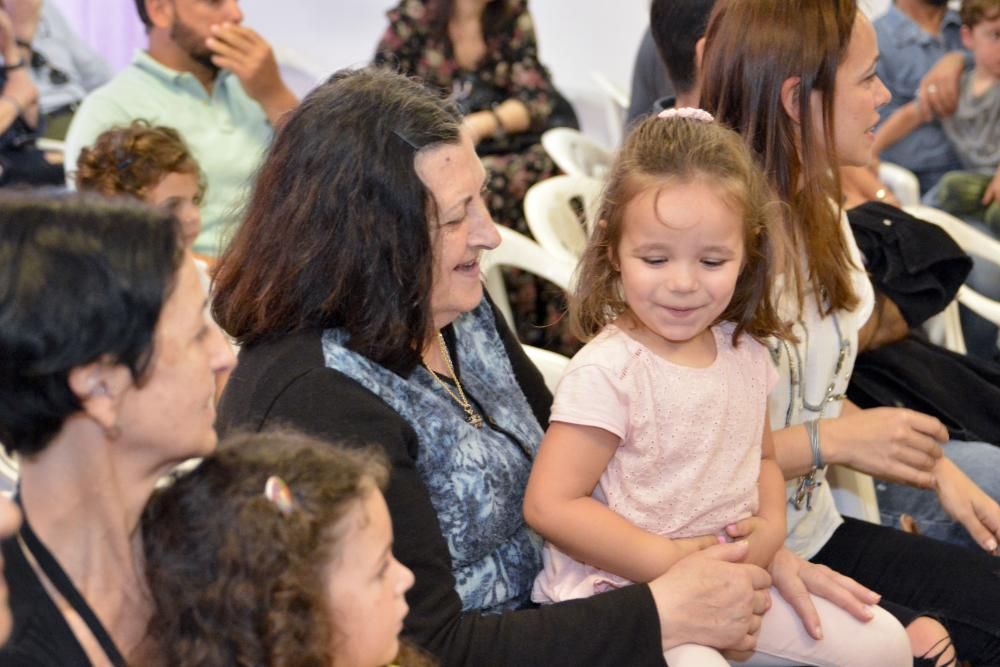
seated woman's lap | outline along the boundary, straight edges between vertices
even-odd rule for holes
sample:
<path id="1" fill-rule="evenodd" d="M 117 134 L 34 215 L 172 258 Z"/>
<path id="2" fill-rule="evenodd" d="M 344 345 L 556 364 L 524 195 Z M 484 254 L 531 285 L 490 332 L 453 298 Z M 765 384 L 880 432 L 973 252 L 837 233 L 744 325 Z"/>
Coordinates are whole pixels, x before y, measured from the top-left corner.
<path id="1" fill-rule="evenodd" d="M 940 502 L 936 492 L 892 483 L 876 481 L 876 490 L 882 525 L 900 528 L 900 515 L 905 514 L 912 516 L 921 534 L 968 548 L 977 550 L 981 549 L 971 537 L 964 527 L 949 516 Z M 976 442 L 950 441 L 944 445 L 944 453 L 989 496 L 1000 501 L 1000 447 L 988 443 Z"/>
<path id="2" fill-rule="evenodd" d="M 875 618 L 864 624 L 836 605 L 814 595 L 812 599 L 820 616 L 824 637 L 820 643 L 812 639 L 805 630 L 797 613 L 791 605 L 783 599 L 776 588 L 770 590 L 772 606 L 764 616 L 756 652 L 746 662 L 732 663 L 744 667 L 789 667 L 802 664 L 825 666 L 843 665 L 888 667 L 911 664 L 911 654 L 908 639 L 898 620 L 884 609 L 874 608 Z M 666 652 L 665 657 L 670 667 L 703 667 L 727 664 L 714 649 L 692 645 L 685 645 Z"/>
<path id="3" fill-rule="evenodd" d="M 962 548 L 936 540 L 845 517 L 845 523 L 837 529 L 829 541 L 812 559 L 854 579 L 882 595 L 882 604 L 905 624 L 916 615 L 911 610 L 937 618 L 949 631 L 962 659 L 977 664 L 1000 664 L 1000 562 L 982 551 Z"/>

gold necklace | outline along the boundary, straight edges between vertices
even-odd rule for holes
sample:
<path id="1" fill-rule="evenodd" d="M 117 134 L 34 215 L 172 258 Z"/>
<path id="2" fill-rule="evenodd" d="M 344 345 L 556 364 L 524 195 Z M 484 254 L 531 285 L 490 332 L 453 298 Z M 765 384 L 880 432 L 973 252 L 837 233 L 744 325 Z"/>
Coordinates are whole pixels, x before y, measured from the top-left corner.
<path id="1" fill-rule="evenodd" d="M 473 408 L 466 396 L 461 383 L 454 368 L 443 336 L 439 331 L 437 335 L 443 358 L 454 381 L 458 391 L 458 396 L 447 383 L 439 377 L 437 373 L 428 366 L 426 367 L 436 381 L 444 388 L 451 398 L 457 402 L 462 408 L 466 414 L 466 421 L 476 429 L 481 429 L 483 425 L 483 419 Z"/>

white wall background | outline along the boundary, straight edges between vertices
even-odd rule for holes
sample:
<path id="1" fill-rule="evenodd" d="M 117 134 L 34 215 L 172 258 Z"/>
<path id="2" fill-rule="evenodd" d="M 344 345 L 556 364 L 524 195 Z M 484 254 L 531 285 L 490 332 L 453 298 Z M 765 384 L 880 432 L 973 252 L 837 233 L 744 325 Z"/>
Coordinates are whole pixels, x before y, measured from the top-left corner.
<path id="1" fill-rule="evenodd" d="M 596 83 L 592 74 L 599 71 L 624 92 L 629 88 L 632 63 L 637 46 L 647 21 L 649 0 L 532 0 L 530 7 L 535 20 L 542 60 L 550 69 L 556 84 L 576 106 L 585 132 L 610 146 L 618 137 L 616 110 L 607 94 Z M 366 64 L 385 26 L 384 13 L 396 0 L 241 0 L 247 23 L 269 39 L 282 60 L 303 66 L 321 78 L 341 67 Z M 134 0 L 45 0 L 58 3 L 80 34 L 119 68 L 128 63 L 135 48 L 141 48 L 145 42 L 134 8 Z M 891 0 L 859 0 L 864 10 L 872 17 L 882 14 Z M 289 83 L 301 90 L 305 82 L 297 77 Z"/>

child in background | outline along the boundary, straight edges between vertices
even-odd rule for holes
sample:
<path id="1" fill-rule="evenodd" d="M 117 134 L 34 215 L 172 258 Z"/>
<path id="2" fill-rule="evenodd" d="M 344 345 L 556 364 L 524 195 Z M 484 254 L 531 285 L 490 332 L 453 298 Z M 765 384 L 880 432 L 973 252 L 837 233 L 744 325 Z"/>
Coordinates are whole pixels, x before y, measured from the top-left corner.
<path id="1" fill-rule="evenodd" d="M 770 189 L 739 136 L 718 124 L 705 111 L 680 108 L 644 120 L 630 133 L 612 170 L 599 214 L 599 223 L 582 260 L 576 293 L 571 303 L 571 321 L 587 345 L 574 357 L 557 388 L 550 424 L 533 467 L 525 498 L 525 519 L 546 541 L 543 570 L 534 584 L 533 600 L 544 603 L 583 597 L 659 576 L 685 555 L 725 540 L 748 540 L 750 561 L 767 568 L 785 540 L 785 482 L 774 457 L 766 410 L 767 396 L 777 377 L 763 338 L 788 334 L 770 299 L 776 257 L 782 256 Z M 827 639 L 811 640 L 789 604 L 772 588 L 772 608 L 764 617 L 758 652 L 816 665 L 873 665 L 911 664 L 902 627 L 883 610 L 874 609 L 874 621 L 865 625 L 827 601 L 814 597 Z M 689 644 L 669 650 L 665 656 L 670 665 L 726 665 L 715 650 Z"/>
<path id="2" fill-rule="evenodd" d="M 97 192 L 106 196 L 128 195 L 172 212 L 180 223 L 185 247 L 190 249 L 202 228 L 202 223 L 199 209 L 205 190 L 204 180 L 198 164 L 176 130 L 167 127 L 151 126 L 145 120 L 136 120 L 128 126 L 112 128 L 99 135 L 92 146 L 83 149 L 78 159 L 75 180 L 76 190 Z M 211 258 L 197 256 L 202 261 L 211 264 Z"/>
<path id="3" fill-rule="evenodd" d="M 413 574 L 392 556 L 392 527 L 381 489 L 388 479 L 385 464 L 373 453 L 350 450 L 289 433 L 265 433 L 228 440 L 193 470 L 153 496 L 143 518 L 143 536 L 149 585 L 157 611 L 149 626 L 166 665 L 256 665 L 271 667 L 378 667 L 398 657 L 400 665 L 429 664 L 413 648 L 399 652 L 398 635 L 408 608 L 403 595 L 413 584 Z"/>
<path id="4" fill-rule="evenodd" d="M 960 12 L 962 22 L 961 35 L 964 46 L 972 53 L 975 66 L 961 77 L 958 108 L 952 116 L 941 119 L 942 126 L 966 170 L 948 172 L 940 179 L 937 195 L 938 207 L 957 216 L 983 220 L 995 235 L 1000 235 L 1000 0 L 964 0 Z M 876 131 L 874 151 L 876 155 L 933 118 L 930 110 L 921 108 L 916 100 L 896 110 Z"/>

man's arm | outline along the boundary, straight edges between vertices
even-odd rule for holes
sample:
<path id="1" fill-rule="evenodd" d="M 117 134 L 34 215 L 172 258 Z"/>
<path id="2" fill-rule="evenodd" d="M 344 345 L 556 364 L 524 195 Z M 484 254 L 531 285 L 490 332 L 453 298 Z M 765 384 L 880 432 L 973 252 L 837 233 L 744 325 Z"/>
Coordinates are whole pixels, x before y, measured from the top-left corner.
<path id="1" fill-rule="evenodd" d="M 921 125 L 931 119 L 931 113 L 922 111 L 928 107 L 922 107 L 917 100 L 904 105 L 894 112 L 880 125 L 875 134 L 875 142 L 873 146 L 874 155 L 879 155 L 881 152 L 904 138 Z"/>

